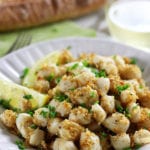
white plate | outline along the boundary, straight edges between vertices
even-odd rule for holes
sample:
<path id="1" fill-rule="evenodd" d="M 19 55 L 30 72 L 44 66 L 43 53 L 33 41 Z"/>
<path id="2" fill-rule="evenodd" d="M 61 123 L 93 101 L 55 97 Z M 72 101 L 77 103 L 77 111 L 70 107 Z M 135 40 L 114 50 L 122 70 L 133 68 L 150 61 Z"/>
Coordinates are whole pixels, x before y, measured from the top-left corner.
<path id="1" fill-rule="evenodd" d="M 19 77 L 25 67 L 29 67 L 33 65 L 35 61 L 43 57 L 54 50 L 57 50 L 65 48 L 69 46 L 73 47 L 71 49 L 72 53 L 76 56 L 81 53 L 84 52 L 92 52 L 97 53 L 101 55 L 115 55 L 117 54 L 137 58 L 139 66 L 144 69 L 143 76 L 149 86 L 150 86 L 150 60 L 149 62 L 150 57 L 150 53 L 148 52 L 141 51 L 137 49 L 120 44 L 115 43 L 97 39 L 81 38 L 68 38 L 66 39 L 60 39 L 48 41 L 31 45 L 13 53 L 6 56 L 0 59 L 0 77 L 6 79 L 11 80 L 14 82 L 19 83 L 20 81 Z M 2 126 L 0 129 L 0 150 L 16 150 L 17 148 L 15 144 L 14 143 L 16 139 L 15 136 L 9 134 Z M 146 150 L 150 149 L 150 145 L 149 147 L 144 149 Z"/>

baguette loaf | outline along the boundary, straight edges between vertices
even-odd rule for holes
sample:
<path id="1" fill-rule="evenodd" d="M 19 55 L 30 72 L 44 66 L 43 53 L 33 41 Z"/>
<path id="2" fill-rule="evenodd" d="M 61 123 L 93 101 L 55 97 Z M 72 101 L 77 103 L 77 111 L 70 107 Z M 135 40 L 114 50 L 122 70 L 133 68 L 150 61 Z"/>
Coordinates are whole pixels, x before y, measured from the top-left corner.
<path id="1" fill-rule="evenodd" d="M 23 28 L 31 27 L 51 22 L 53 22 L 69 18 L 74 18 L 88 13 L 94 11 L 98 9 L 103 5 L 106 0 L 0 0 L 0 30 L 1 32 Z"/>

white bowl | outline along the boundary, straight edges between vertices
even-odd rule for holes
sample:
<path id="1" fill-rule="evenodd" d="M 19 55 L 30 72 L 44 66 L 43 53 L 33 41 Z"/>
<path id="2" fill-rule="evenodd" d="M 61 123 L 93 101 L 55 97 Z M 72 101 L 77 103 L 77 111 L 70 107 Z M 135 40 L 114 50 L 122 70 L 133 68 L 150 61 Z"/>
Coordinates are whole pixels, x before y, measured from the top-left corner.
<path id="1" fill-rule="evenodd" d="M 84 52 L 91 53 L 93 52 L 102 55 L 107 55 L 107 56 L 119 54 L 120 55 L 137 58 L 138 62 L 138 65 L 142 68 L 144 68 L 143 76 L 149 86 L 150 86 L 150 62 L 149 64 L 150 53 L 148 52 L 144 52 L 134 48 L 120 44 L 103 40 L 86 38 L 69 38 L 71 39 L 65 38 L 67 39 L 50 40 L 52 41 L 43 42 L 31 45 L 20 50 L 10 54 L 0 59 L 0 77 L 4 79 L 10 80 L 17 83 L 20 83 L 20 78 L 19 78 L 24 68 L 32 66 L 35 62 L 37 60 L 43 57 L 47 54 L 55 50 L 60 50 L 69 46 L 71 46 L 71 52 L 76 56 Z M 16 140 L 16 137 L 8 132 L 2 125 L 0 122 L 0 150 L 16 150 L 17 148 L 16 144 L 14 144 Z M 148 145 L 148 146 L 142 149 L 143 150 L 150 150 L 150 145 Z"/>

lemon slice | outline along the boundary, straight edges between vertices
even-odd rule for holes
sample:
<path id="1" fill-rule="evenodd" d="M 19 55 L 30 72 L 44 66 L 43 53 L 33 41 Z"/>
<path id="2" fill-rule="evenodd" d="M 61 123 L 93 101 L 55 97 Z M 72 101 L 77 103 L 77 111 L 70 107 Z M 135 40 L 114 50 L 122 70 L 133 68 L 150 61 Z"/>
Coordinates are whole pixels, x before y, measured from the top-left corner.
<path id="1" fill-rule="evenodd" d="M 60 51 L 56 51 L 51 53 L 50 54 L 38 61 L 32 66 L 34 67 L 31 67 L 28 73 L 23 80 L 22 84 L 27 87 L 33 88 L 34 86 L 34 85 L 36 78 L 36 73 L 42 66 L 50 64 L 57 64 L 59 56 L 61 55 L 61 52 Z"/>
<path id="2" fill-rule="evenodd" d="M 108 10 L 107 17 L 108 26 L 111 33 L 115 38 L 125 43 L 130 44 L 137 47 L 150 47 L 150 41 L 149 43 L 150 35 L 150 1 L 148 0 L 141 0 L 143 1 L 138 0 L 136 1 L 118 1 L 113 3 Z"/>
<path id="3" fill-rule="evenodd" d="M 1 103 L 3 100 L 3 103 L 10 105 L 8 106 L 14 109 L 20 109 L 22 111 L 20 107 L 20 103 L 25 99 L 29 100 L 31 103 L 31 109 L 33 109 L 41 107 L 47 103 L 49 99 L 49 96 L 44 94 L 39 93 L 33 90 L 26 87 L 21 86 L 11 82 L 3 80 L 0 80 L 0 97 Z"/>

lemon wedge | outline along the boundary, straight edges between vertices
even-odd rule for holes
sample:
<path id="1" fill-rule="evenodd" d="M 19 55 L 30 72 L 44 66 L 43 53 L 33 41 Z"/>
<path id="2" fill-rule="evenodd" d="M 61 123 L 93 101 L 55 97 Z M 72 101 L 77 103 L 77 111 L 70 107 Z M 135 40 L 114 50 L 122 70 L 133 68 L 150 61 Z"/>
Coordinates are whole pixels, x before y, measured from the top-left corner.
<path id="1" fill-rule="evenodd" d="M 15 84 L 15 83 L 3 80 L 0 80 L 0 101 L 1 103 L 9 105 L 10 108 L 16 109 L 22 111 L 20 105 L 21 102 L 25 99 L 29 100 L 31 103 L 31 109 L 35 109 L 41 107 L 47 103 L 49 99 L 49 96 L 44 94 L 42 94 L 26 87 L 24 87 L 20 85 Z"/>
<path id="2" fill-rule="evenodd" d="M 36 78 L 36 73 L 42 66 L 52 64 L 57 64 L 59 56 L 61 55 L 61 52 L 60 51 L 56 51 L 54 52 L 53 52 L 41 59 L 34 64 L 33 67 L 31 67 L 28 73 L 23 80 L 22 84 L 27 87 L 32 88 L 33 88 Z"/>

